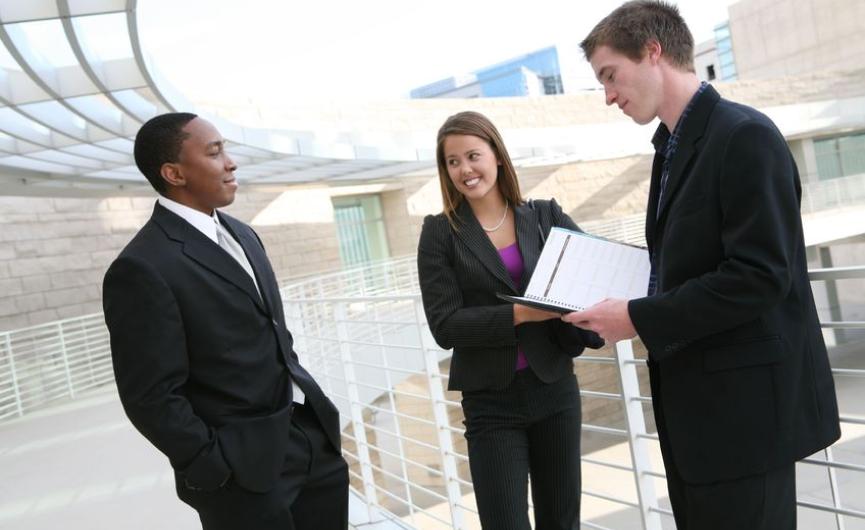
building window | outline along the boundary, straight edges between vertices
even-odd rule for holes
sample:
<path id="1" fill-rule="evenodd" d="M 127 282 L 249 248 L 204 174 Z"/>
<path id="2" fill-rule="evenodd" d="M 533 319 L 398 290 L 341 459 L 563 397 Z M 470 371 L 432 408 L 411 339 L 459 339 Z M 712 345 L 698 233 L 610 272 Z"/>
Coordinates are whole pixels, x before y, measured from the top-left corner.
<path id="1" fill-rule="evenodd" d="M 334 215 L 339 243 L 339 248 L 341 260 L 344 266 L 349 266 L 387 258 L 389 252 L 381 202 L 378 195 L 333 197 Z"/>
<path id="2" fill-rule="evenodd" d="M 707 75 L 707 79 L 710 81 L 714 80 L 716 77 L 715 69 L 714 65 L 708 65 L 706 71 Z"/>
<path id="3" fill-rule="evenodd" d="M 818 140 L 814 140 L 814 147 L 819 181 L 861 174 L 865 174 L 865 133 L 856 134 Z"/>
<path id="4" fill-rule="evenodd" d="M 553 75 L 551 76 L 546 76 L 540 78 L 543 84 L 543 93 L 546 95 L 551 95 L 560 94 L 564 93 L 562 81 L 560 75 Z"/>
<path id="5" fill-rule="evenodd" d="M 737 79 L 737 74 L 733 52 L 732 40 L 728 21 L 714 28 L 716 47 L 720 69 L 720 79 L 723 81 L 731 81 Z"/>

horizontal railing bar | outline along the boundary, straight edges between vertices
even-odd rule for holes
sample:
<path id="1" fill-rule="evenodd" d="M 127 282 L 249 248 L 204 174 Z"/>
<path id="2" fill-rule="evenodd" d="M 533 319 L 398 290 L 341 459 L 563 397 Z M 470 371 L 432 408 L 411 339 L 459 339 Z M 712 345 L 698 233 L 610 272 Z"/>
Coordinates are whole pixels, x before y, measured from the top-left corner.
<path id="1" fill-rule="evenodd" d="M 399 396 L 403 396 L 418 399 L 426 400 L 430 400 L 430 397 L 427 395 L 416 394 L 408 392 L 391 389 L 358 381 L 356 381 L 353 383 L 363 387 L 382 391 L 386 394 L 391 394 Z"/>
<path id="2" fill-rule="evenodd" d="M 840 415 L 840 423 L 846 423 L 860 425 L 865 425 L 865 418 L 851 417 L 852 416 Z"/>
<path id="3" fill-rule="evenodd" d="M 588 424 L 582 424 L 582 430 L 585 431 L 594 432 L 603 434 L 607 434 L 624 437 L 627 437 L 628 435 L 627 431 L 623 429 L 619 429 L 599 426 Z"/>
<path id="4" fill-rule="evenodd" d="M 380 407 L 370 404 L 361 404 L 362 407 L 398 417 L 417 422 L 430 426 L 435 427 L 436 425 L 434 421 L 422 418 L 409 415 L 404 413 L 398 412 Z"/>
<path id="5" fill-rule="evenodd" d="M 620 400 L 624 398 L 621 394 L 617 394 L 604 392 L 584 390 L 580 389 L 580 395 L 582 396 L 599 398 L 613 400 Z"/>
<path id="6" fill-rule="evenodd" d="M 445 451 L 445 454 L 455 457 L 467 462 L 469 458 L 468 457 L 468 456 L 463 454 L 450 451 Z"/>
<path id="7" fill-rule="evenodd" d="M 586 528 L 594 530 L 613 530 L 613 529 L 595 524 L 588 521 L 581 521 L 581 524 L 580 522 L 582 528 Z"/>
<path id="8" fill-rule="evenodd" d="M 861 519 L 865 519 L 865 512 L 832 506 L 819 504 L 801 500 L 797 500 L 797 505 L 800 506 L 818 510 L 853 517 Z"/>
<path id="9" fill-rule="evenodd" d="M 659 506 L 650 506 L 649 511 L 672 517 L 674 516 L 672 510 L 670 510 L 663 508 Z"/>
<path id="10" fill-rule="evenodd" d="M 865 321 L 838 321 L 836 322 L 821 322 L 821 328 L 826 329 L 856 329 L 865 328 Z"/>
<path id="11" fill-rule="evenodd" d="M 797 462 L 800 462 L 825 467 L 829 467 L 853 471 L 865 472 L 865 465 L 854 464 L 850 463 L 834 461 L 826 461 L 808 457 Z"/>
<path id="12" fill-rule="evenodd" d="M 834 368 L 831 370 L 833 375 L 851 376 L 858 377 L 865 377 L 865 370 L 861 369 L 838 369 Z"/>
<path id="13" fill-rule="evenodd" d="M 397 459 L 398 461 L 406 463 L 425 470 L 438 476 L 444 477 L 443 471 L 432 468 L 426 465 L 408 458 L 391 452 L 374 445 L 367 443 L 360 443 L 369 449 L 392 457 Z"/>
<path id="14" fill-rule="evenodd" d="M 403 483 L 409 487 L 417 489 L 446 502 L 448 501 L 447 497 L 415 483 L 410 482 L 408 478 L 402 477 L 375 464 L 370 462 L 367 465 L 378 472 Z"/>
<path id="15" fill-rule="evenodd" d="M 422 371 L 413 370 L 391 367 L 385 367 L 382 365 L 375 365 L 375 364 L 352 360 L 351 363 L 356 366 L 361 366 L 373 368 L 378 368 L 384 370 L 405 374 L 425 376 L 427 374 Z"/>
<path id="16" fill-rule="evenodd" d="M 395 433 L 379 427 L 367 424 L 364 424 L 365 428 L 370 429 L 375 431 L 393 436 L 398 439 L 404 440 L 434 451 L 439 451 L 440 448 L 419 440 L 403 435 Z"/>
<path id="17" fill-rule="evenodd" d="M 443 519 L 438 516 L 433 514 L 427 510 L 416 505 L 409 504 L 409 501 L 405 500 L 386 490 L 377 484 L 372 484 L 376 489 L 387 496 L 409 507 L 413 510 L 424 514 L 448 526 L 452 525 L 452 522 Z M 399 516 L 391 512 L 385 508 L 379 505 L 378 508 L 385 510 L 392 514 L 395 517 L 399 518 Z M 409 485 L 409 487 L 415 487 L 417 486 Z"/>
<path id="18" fill-rule="evenodd" d="M 822 268 L 812 269 L 808 271 L 808 276 L 811 281 L 820 281 L 846 279 L 865 278 L 865 266 L 853 266 L 851 267 L 844 267 Z"/>
<path id="19" fill-rule="evenodd" d="M 582 495 L 586 495 L 604 500 L 615 503 L 625 505 L 630 507 L 639 509 L 641 507 L 637 503 L 614 497 L 604 494 L 596 492 L 590 490 L 582 489 Z"/>
<path id="20" fill-rule="evenodd" d="M 633 473 L 635 471 L 633 467 L 594 459 L 586 457 L 582 457 L 581 460 L 586 463 L 602 466 L 629 472 Z"/>
<path id="21" fill-rule="evenodd" d="M 575 358 L 574 360 L 581 363 L 591 363 L 612 364 L 616 364 L 616 359 L 611 357 L 593 356 L 588 356 L 582 355 Z"/>

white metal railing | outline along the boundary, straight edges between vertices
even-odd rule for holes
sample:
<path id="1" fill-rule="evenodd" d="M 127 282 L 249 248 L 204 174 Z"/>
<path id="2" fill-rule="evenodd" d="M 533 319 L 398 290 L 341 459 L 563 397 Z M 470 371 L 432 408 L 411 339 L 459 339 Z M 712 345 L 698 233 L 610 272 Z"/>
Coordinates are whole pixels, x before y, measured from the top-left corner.
<path id="1" fill-rule="evenodd" d="M 100 313 L 40 325 L 8 332 L 0 333 L 0 420 L 21 416 L 60 398 L 75 398 L 79 393 L 114 382 L 107 329 Z"/>
<path id="2" fill-rule="evenodd" d="M 645 229 L 646 215 L 641 213 L 633 215 L 606 220 L 587 221 L 579 223 L 580 228 L 586 232 L 609 239 L 620 241 L 640 246 L 646 246 Z"/>
<path id="3" fill-rule="evenodd" d="M 387 513 L 416 528 L 476 528 L 478 523 L 467 462 L 458 396 L 446 393 L 447 376 L 442 365 L 448 354 L 434 344 L 427 328 L 416 286 L 414 259 L 406 258 L 395 262 L 380 264 L 350 278 L 331 275 L 324 281 L 311 280 L 293 286 L 284 293 L 288 319 L 304 363 L 308 366 L 343 412 L 346 449 L 355 491 L 368 501 L 371 514 Z M 611 492 L 584 472 L 582 497 L 615 504 L 632 515 L 632 523 L 653 530 L 662 528 L 662 519 L 671 520 L 672 513 L 659 502 L 659 491 L 663 489 L 663 468 L 657 459 L 658 443 L 651 419 L 643 413 L 651 398 L 639 392 L 647 377 L 645 360 L 634 355 L 634 344 L 624 340 L 613 349 L 577 358 L 577 368 L 604 365 L 616 368 L 614 391 L 582 390 L 583 401 L 607 400 L 619 403 L 622 420 L 618 424 L 601 419 L 584 423 L 583 431 L 627 446 L 628 457 L 616 461 L 603 456 L 603 451 L 583 454 L 584 466 L 598 466 L 632 475 Z M 799 499 L 800 507 L 834 514 L 837 529 L 842 530 L 845 517 L 865 521 L 865 512 L 843 504 L 837 471 L 865 473 L 865 467 L 853 462 L 838 462 L 831 448 L 804 461 L 802 465 L 822 468 L 826 485 L 819 495 Z M 865 267 L 812 271 L 812 281 L 831 281 L 865 277 Z M 865 369 L 833 369 L 836 378 L 864 378 Z M 865 328 L 865 322 L 824 323 L 824 328 Z M 865 418 L 842 413 L 845 426 L 865 426 Z M 606 528 L 593 519 L 583 520 L 584 528 Z M 388 285 L 400 286 L 399 294 L 386 294 Z M 817 501 L 815 497 L 831 499 L 829 503 Z"/>
<path id="4" fill-rule="evenodd" d="M 449 352 L 439 349 L 429 334 L 418 293 L 415 258 L 407 257 L 299 281 L 283 288 L 287 320 L 303 361 L 341 411 L 345 454 L 351 465 L 352 488 L 367 504 L 370 520 L 383 515 L 401 524 L 421 528 L 476 528 L 477 516 L 467 459 L 459 395 L 446 391 Z M 611 388 L 595 388 L 587 384 L 582 391 L 584 408 L 599 402 L 616 403 L 618 408 L 605 416 L 586 417 L 583 433 L 603 442 L 583 454 L 584 468 L 605 468 L 605 473 L 583 473 L 584 528 L 604 528 L 603 519 L 587 514 L 585 507 L 591 500 L 616 507 L 645 529 L 656 530 L 672 515 L 661 503 L 664 476 L 650 414 L 643 414 L 651 399 L 639 390 L 645 388 L 646 366 L 638 343 L 627 342 L 577 358 L 577 371 L 607 369 Z M 113 383 L 107 333 L 100 313 L 0 334 L 0 420 L 23 415 L 54 400 L 73 398 L 88 389 Z M 843 491 L 851 483 L 850 474 L 865 477 L 865 465 L 840 460 L 835 446 L 805 460 L 800 466 L 817 469 L 827 484 L 818 494 L 799 497 L 800 508 L 831 514 L 835 528 L 844 529 L 844 520 L 865 522 L 865 512 L 855 504 L 856 494 Z M 865 278 L 865 267 L 814 270 L 810 273 L 813 281 L 841 281 Z M 833 368 L 836 381 L 851 380 L 861 388 L 865 370 L 855 367 Z M 841 410 L 844 430 L 865 433 L 865 418 Z M 865 321 L 825 322 L 826 329 L 865 328 Z M 625 473 L 612 490 L 597 477 Z M 846 473 L 846 480 L 839 480 L 838 473 Z"/>
<path id="5" fill-rule="evenodd" d="M 802 186 L 801 212 L 803 215 L 865 203 L 865 174 L 858 174 L 849 176 L 808 183 Z"/>

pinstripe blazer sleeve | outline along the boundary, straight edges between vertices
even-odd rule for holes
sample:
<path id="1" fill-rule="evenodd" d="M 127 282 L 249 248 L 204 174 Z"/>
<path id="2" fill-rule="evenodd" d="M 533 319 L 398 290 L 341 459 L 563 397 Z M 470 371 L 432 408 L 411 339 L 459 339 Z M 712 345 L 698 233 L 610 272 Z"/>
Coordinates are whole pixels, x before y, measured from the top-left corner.
<path id="1" fill-rule="evenodd" d="M 507 303 L 495 304 L 495 294 L 491 295 L 491 305 L 466 306 L 459 276 L 459 267 L 481 266 L 480 262 L 455 263 L 454 244 L 450 225 L 442 214 L 435 216 L 427 216 L 424 221 L 418 249 L 418 273 L 424 308 L 431 332 L 438 345 L 446 349 L 457 347 L 482 347 L 515 345 L 517 340 L 513 319 L 513 306 Z"/>

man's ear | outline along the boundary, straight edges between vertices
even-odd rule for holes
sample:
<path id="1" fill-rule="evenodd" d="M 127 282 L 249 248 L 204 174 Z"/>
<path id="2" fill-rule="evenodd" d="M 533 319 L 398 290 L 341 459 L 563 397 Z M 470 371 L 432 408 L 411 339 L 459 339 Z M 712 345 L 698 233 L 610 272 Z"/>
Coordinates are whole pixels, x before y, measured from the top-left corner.
<path id="1" fill-rule="evenodd" d="M 644 57 L 650 60 L 651 64 L 657 64 L 661 57 L 663 50 L 660 43 L 656 40 L 652 39 L 646 43 L 644 50 Z"/>
<path id="2" fill-rule="evenodd" d="M 180 170 L 178 164 L 174 163 L 169 163 L 167 162 L 162 165 L 160 169 L 160 173 L 164 181 L 169 185 L 175 187 L 180 187 L 185 186 L 185 179 Z"/>

